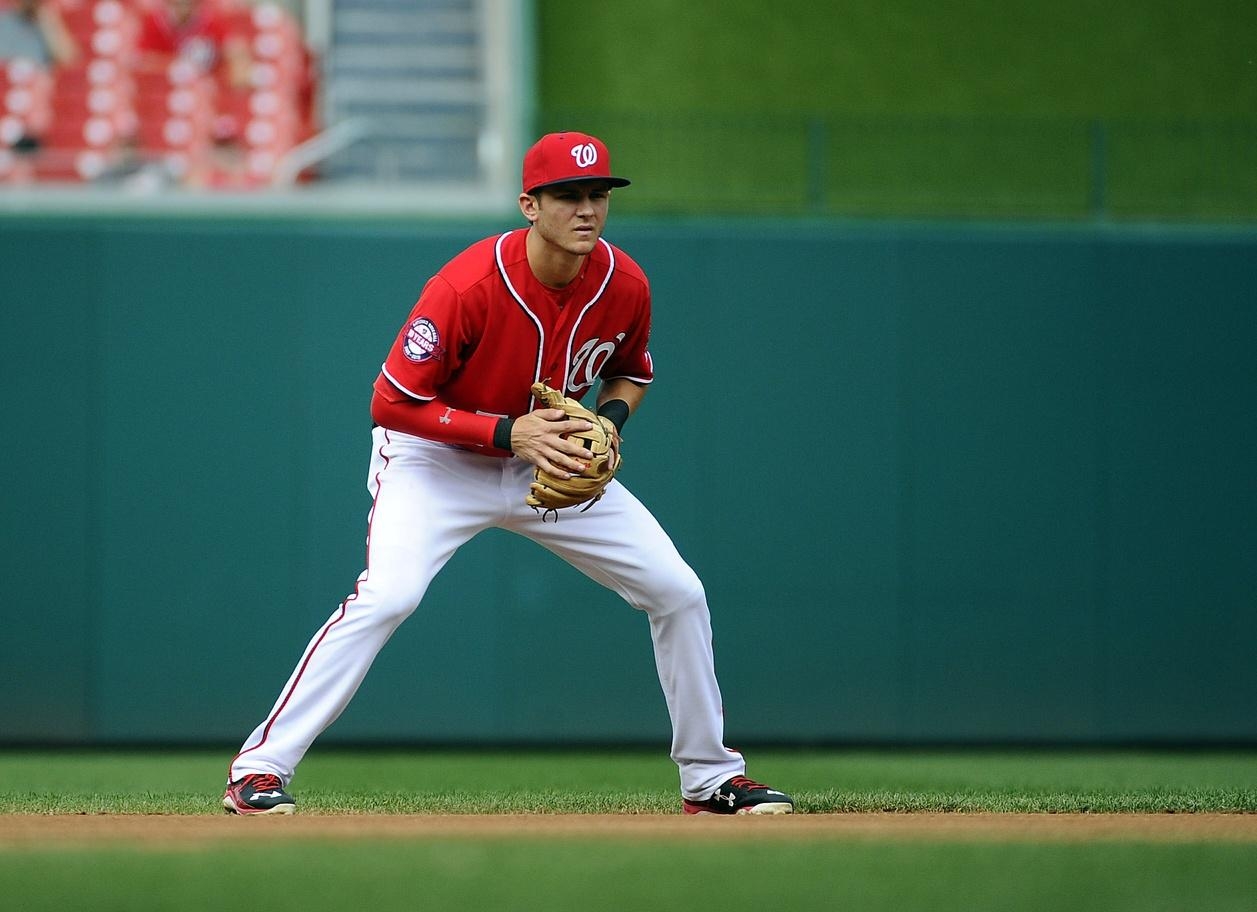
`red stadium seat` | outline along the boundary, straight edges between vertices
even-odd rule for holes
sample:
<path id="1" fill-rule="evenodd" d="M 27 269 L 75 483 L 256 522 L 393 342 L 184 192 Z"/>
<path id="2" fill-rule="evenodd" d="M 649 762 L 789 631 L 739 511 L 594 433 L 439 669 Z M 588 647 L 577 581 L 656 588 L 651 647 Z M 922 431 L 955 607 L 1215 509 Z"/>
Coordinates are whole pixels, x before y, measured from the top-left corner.
<path id="1" fill-rule="evenodd" d="M 164 0 L 48 0 L 57 3 L 64 22 L 82 51 L 83 61 L 31 84 L 19 66 L 19 80 L 0 64 L 0 182 L 35 180 L 88 181 L 127 159 L 163 162 L 174 179 L 217 186 L 250 187 L 269 183 L 277 162 L 312 131 L 312 84 L 310 58 L 296 20 L 286 8 L 267 1 L 254 6 L 241 0 L 223 0 L 231 33 L 248 47 L 251 64 L 249 85 L 232 85 L 221 67 L 216 78 L 204 77 L 179 62 L 137 55 L 136 46 L 143 11 Z M 14 143 L 31 134 L 40 137 L 38 154 L 21 155 L 11 149 Z"/>
<path id="2" fill-rule="evenodd" d="M 121 156 L 135 127 L 130 69 L 137 22 L 135 10 L 127 0 L 58 0 L 64 21 L 79 45 L 85 60 L 80 65 L 58 69 L 50 86 L 52 121 L 41 136 L 42 147 L 34 160 L 34 174 L 40 180 L 74 181 L 89 180 L 102 174 Z"/>
<path id="3" fill-rule="evenodd" d="M 28 145 L 47 134 L 55 120 L 51 101 L 52 89 L 52 75 L 31 61 L 13 60 L 0 63 L 0 183 L 22 183 L 33 179 L 32 155 Z"/>
<path id="4" fill-rule="evenodd" d="M 135 75 L 137 126 L 134 146 L 142 158 L 163 164 L 172 179 L 194 183 L 203 182 L 210 163 L 216 87 L 214 80 L 185 61 L 174 60 L 162 71 L 139 72 Z"/>
<path id="5" fill-rule="evenodd" d="M 231 32 L 247 43 L 252 61 L 249 87 L 243 90 L 230 86 L 221 86 L 218 127 L 220 138 L 228 138 L 243 149 L 243 160 L 234 179 L 239 186 L 255 186 L 269 183 L 279 160 L 303 138 L 302 89 L 305 83 L 306 56 L 297 23 L 288 11 L 274 3 L 264 3 L 251 9 L 237 9 L 231 16 Z"/>

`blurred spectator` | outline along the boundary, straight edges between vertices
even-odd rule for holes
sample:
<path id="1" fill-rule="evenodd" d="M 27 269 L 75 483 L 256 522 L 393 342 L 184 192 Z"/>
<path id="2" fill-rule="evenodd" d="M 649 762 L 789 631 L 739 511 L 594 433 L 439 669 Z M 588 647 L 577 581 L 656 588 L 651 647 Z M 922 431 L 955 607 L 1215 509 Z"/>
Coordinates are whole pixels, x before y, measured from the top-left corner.
<path id="1" fill-rule="evenodd" d="M 47 69 L 78 63 L 80 53 L 77 44 L 67 28 L 54 0 L 18 0 L 13 8 L 0 10 L 0 60 L 27 59 Z"/>
<path id="2" fill-rule="evenodd" d="M 143 15 L 137 46 L 141 67 L 162 68 L 175 58 L 191 62 L 203 73 L 221 77 L 227 85 L 242 87 L 248 84 L 251 59 L 247 41 L 231 28 L 226 6 L 221 0 L 160 0 Z"/>

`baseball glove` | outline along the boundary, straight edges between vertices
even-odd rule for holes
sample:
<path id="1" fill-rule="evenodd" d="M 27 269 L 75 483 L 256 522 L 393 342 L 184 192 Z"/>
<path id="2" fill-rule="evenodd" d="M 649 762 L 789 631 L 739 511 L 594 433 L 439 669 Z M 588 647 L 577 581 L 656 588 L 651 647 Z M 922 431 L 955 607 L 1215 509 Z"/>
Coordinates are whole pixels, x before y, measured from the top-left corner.
<path id="1" fill-rule="evenodd" d="M 580 443 L 595 455 L 583 472 L 570 478 L 556 477 L 538 467 L 525 500 L 528 505 L 545 512 L 585 504 L 585 511 L 599 500 L 620 466 L 621 460 L 611 447 L 616 435 L 615 425 L 608 419 L 597 415 L 577 401 L 538 381 L 530 388 L 540 407 L 563 409 L 569 419 L 580 419 L 591 422 L 591 430 L 569 433 L 566 437 Z"/>

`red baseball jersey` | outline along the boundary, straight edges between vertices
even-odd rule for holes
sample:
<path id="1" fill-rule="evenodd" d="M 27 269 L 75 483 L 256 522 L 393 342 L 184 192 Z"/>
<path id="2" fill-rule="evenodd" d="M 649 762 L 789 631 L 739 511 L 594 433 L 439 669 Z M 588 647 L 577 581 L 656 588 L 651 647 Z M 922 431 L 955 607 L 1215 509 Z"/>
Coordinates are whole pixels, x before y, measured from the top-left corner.
<path id="1" fill-rule="evenodd" d="M 563 289 L 550 289 L 535 278 L 527 261 L 525 241 L 528 229 L 523 228 L 477 242 L 444 266 L 426 285 L 382 366 L 382 376 L 416 401 L 439 398 L 445 405 L 483 415 L 518 417 L 534 407 L 529 387 L 539 379 L 579 400 L 600 379 L 627 378 L 642 384 L 653 381 L 653 366 L 647 347 L 650 329 L 650 296 L 648 280 L 639 266 L 621 250 L 602 240 L 586 258 L 578 276 Z"/>
<path id="2" fill-rule="evenodd" d="M 190 59 L 206 72 L 215 68 L 220 60 L 223 45 L 228 36 L 229 23 L 214 3 L 204 1 L 184 23 L 178 23 L 169 9 L 163 5 L 152 8 L 143 17 L 137 43 L 137 50 L 183 56 Z"/>

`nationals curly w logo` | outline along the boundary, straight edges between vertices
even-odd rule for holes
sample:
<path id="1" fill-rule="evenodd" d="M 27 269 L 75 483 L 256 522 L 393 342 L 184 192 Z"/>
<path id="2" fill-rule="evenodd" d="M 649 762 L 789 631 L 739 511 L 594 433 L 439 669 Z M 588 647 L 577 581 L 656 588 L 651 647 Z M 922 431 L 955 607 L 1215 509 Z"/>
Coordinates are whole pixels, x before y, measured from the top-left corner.
<path id="1" fill-rule="evenodd" d="M 573 147 L 570 153 L 575 160 L 578 167 L 587 168 L 595 164 L 598 157 L 596 147 L 591 143 L 585 143 Z"/>
<path id="2" fill-rule="evenodd" d="M 624 341 L 626 333 L 618 333 L 613 340 L 603 341 L 596 337 L 585 342 L 575 353 L 571 362 L 571 369 L 566 379 L 566 387 L 570 394 L 576 397 L 593 385 L 599 376 L 602 368 L 614 353 L 618 344 Z"/>

